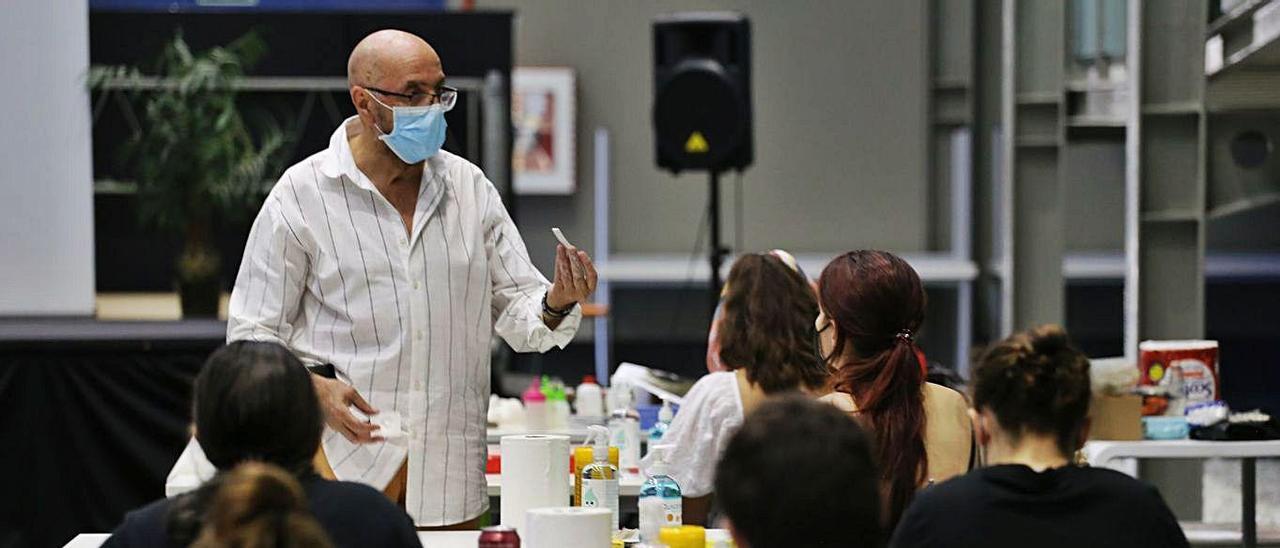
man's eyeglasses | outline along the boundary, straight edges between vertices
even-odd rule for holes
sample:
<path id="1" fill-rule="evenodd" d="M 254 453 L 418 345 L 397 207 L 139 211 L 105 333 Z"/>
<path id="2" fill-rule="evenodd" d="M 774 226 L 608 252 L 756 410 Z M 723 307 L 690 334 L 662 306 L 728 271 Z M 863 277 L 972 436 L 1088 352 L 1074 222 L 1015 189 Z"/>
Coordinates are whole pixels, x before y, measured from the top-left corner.
<path id="1" fill-rule="evenodd" d="M 409 106 L 427 106 L 439 104 L 448 112 L 455 106 L 458 95 L 458 89 L 448 86 L 441 86 L 434 91 L 417 92 L 409 94 L 393 92 L 371 87 L 363 86 L 368 90 L 382 95 L 404 99 Z"/>

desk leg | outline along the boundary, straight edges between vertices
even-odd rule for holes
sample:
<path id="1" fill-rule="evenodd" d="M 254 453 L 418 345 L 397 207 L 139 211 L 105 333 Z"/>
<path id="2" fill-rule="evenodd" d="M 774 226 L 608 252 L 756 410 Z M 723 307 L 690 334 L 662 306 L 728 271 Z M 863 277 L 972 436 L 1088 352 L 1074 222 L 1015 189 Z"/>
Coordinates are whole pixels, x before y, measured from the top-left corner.
<path id="1" fill-rule="evenodd" d="M 1257 548 L 1256 511 L 1256 458 L 1242 458 L 1241 463 L 1241 479 L 1242 515 L 1242 540 L 1244 548 Z"/>

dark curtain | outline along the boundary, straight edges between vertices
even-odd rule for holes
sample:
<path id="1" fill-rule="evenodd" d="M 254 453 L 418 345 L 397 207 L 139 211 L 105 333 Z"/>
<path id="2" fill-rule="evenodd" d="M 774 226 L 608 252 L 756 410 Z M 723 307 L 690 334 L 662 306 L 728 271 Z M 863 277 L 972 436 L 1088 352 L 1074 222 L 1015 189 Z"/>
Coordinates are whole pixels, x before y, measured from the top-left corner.
<path id="1" fill-rule="evenodd" d="M 60 547 L 79 533 L 112 531 L 127 511 L 163 496 L 164 481 L 188 439 L 191 386 L 202 362 L 216 344 L 204 343 L 157 348 L 152 344 L 133 348 L 105 348 L 59 342 L 42 348 L 0 348 L 0 486 L 0 547 Z"/>

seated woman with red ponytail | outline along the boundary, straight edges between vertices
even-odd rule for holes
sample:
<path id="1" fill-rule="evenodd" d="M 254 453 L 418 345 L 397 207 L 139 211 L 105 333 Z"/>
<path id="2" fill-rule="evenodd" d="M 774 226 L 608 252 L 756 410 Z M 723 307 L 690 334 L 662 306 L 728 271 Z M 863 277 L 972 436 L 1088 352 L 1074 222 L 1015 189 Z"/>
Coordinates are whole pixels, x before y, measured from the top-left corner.
<path id="1" fill-rule="evenodd" d="M 926 362 L 914 339 L 924 320 L 926 299 L 922 284 L 915 270 L 902 259 L 885 251 L 852 251 L 830 261 L 818 280 L 820 314 L 816 322 L 823 356 L 834 371 L 831 381 L 833 392 L 822 399 L 851 414 L 873 437 L 879 464 L 887 527 L 893 527 L 920 487 L 965 473 L 974 465 L 972 430 L 964 397 L 953 390 L 925 381 Z"/>

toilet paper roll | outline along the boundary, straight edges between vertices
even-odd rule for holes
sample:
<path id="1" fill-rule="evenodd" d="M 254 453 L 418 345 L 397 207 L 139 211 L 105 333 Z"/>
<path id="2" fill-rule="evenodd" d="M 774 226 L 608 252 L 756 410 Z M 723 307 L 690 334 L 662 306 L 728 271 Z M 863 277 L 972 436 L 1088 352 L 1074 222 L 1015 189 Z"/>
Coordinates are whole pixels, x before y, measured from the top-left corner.
<path id="1" fill-rule="evenodd" d="M 527 516 L 527 531 L 521 531 L 526 548 L 610 548 L 612 540 L 612 511 L 602 508 L 580 507 L 559 507 L 529 509 Z"/>
<path id="2" fill-rule="evenodd" d="M 502 488 L 501 499 L 501 524 L 515 528 L 524 535 L 526 511 L 533 508 L 561 507 L 570 505 L 569 460 L 569 437 L 561 435 L 528 435 L 503 436 L 500 443 L 502 464 L 501 469 Z"/>

